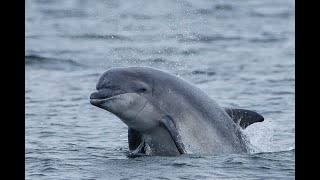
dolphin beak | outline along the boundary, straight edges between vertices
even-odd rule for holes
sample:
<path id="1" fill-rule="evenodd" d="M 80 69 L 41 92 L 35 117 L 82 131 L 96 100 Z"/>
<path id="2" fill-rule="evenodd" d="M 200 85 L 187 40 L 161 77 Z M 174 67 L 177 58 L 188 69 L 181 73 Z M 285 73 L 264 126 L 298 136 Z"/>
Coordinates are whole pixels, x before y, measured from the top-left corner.
<path id="1" fill-rule="evenodd" d="M 123 92 L 115 90 L 106 89 L 102 89 L 92 93 L 90 96 L 90 103 L 93 105 L 98 107 L 105 102 L 106 102 L 106 100 L 114 96 L 121 94 L 123 94 Z"/>
<path id="2" fill-rule="evenodd" d="M 101 94 L 98 90 L 97 92 L 93 92 L 90 96 L 90 99 L 101 99 L 102 98 L 100 94 Z"/>
<path id="3" fill-rule="evenodd" d="M 95 106 L 96 106 L 100 107 L 98 106 L 102 104 L 102 103 L 103 102 L 97 99 L 90 99 L 90 103 Z"/>
<path id="4" fill-rule="evenodd" d="M 99 106 L 98 107 L 103 103 L 105 99 L 104 98 L 100 98 L 102 97 L 98 95 L 102 94 L 98 91 L 99 92 L 93 92 L 90 96 L 90 103 L 95 106 Z"/>

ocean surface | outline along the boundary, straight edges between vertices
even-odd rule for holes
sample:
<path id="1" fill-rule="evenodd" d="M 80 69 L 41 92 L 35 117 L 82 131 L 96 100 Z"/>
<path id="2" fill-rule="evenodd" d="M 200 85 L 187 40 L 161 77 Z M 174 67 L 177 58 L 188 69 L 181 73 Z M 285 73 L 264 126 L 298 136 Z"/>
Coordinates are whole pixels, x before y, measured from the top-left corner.
<path id="1" fill-rule="evenodd" d="M 295 179 L 295 0 L 274 1 L 270 0 L 199 0 L 195 1 L 179 0 L 130 0 L 25 0 L 25 15 L 25 179 L 140 179 Z M 128 158 L 127 126 L 112 114 L 91 105 L 89 99 L 101 74 L 111 67 L 144 66 L 159 68 L 177 74 L 203 90 L 221 106 L 254 110 L 264 116 L 265 122 L 252 124 L 245 130 L 255 151 L 247 154 L 228 154 L 213 156 L 189 154 L 176 157 L 144 156 L 133 158 Z"/>

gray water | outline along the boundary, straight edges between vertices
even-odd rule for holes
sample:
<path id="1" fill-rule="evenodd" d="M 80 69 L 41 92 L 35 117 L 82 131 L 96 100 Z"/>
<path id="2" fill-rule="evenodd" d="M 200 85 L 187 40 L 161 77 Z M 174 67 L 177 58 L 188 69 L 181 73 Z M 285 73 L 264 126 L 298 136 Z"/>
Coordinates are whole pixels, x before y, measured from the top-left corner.
<path id="1" fill-rule="evenodd" d="M 25 10 L 25 170 L 26 179 L 223 179 L 294 179 L 295 175 L 295 12 L 295 4 L 293 0 L 272 1 L 268 0 L 206 0 L 189 1 L 175 0 L 148 1 L 100 0 L 27 0 Z M 89 103 L 89 96 L 94 90 L 99 76 L 107 69 L 121 66 L 145 66 L 158 68 L 177 74 L 200 88 L 222 106 L 226 107 L 250 109 L 260 113 L 265 117 L 265 121 L 251 125 L 245 130 L 254 148 L 253 152 L 246 154 L 228 154 L 216 156 L 206 156 L 191 154 L 174 157 L 145 156 L 134 158 L 128 158 L 127 127 L 118 118 L 108 112 L 93 106 Z"/>

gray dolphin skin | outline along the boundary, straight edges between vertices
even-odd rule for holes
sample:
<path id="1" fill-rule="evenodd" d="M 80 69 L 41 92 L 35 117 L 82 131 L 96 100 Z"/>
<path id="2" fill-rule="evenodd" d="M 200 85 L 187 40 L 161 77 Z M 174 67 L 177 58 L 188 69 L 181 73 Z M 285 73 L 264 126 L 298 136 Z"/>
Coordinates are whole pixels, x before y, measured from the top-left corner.
<path id="1" fill-rule="evenodd" d="M 253 111 L 242 109 L 238 109 L 222 108 L 211 98 L 204 92 L 192 84 L 172 73 L 169 73 L 158 69 L 146 67 L 129 67 L 125 68 L 113 68 L 108 70 L 102 74 L 96 86 L 97 91 L 90 94 L 90 104 L 106 110 L 114 114 L 128 126 L 128 139 L 130 155 L 154 155 L 173 156 L 187 153 L 190 154 L 213 155 L 227 153 L 245 153 L 249 151 L 249 147 L 245 135 L 241 131 L 251 124 L 257 122 L 262 122 L 264 119 L 261 115 Z"/>

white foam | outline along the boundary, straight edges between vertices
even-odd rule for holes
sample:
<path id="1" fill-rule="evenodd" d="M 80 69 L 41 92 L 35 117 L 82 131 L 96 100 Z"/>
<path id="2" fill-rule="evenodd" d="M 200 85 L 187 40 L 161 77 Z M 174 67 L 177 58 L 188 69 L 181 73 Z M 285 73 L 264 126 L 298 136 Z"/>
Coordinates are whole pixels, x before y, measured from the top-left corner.
<path id="1" fill-rule="evenodd" d="M 265 152 L 270 152 L 274 151 L 273 143 L 274 129 L 276 125 L 277 124 L 273 121 L 265 120 L 264 122 L 260 123 L 256 123 L 249 126 L 243 131 L 244 133 L 247 137 L 249 141 L 250 152 L 252 153 Z"/>

